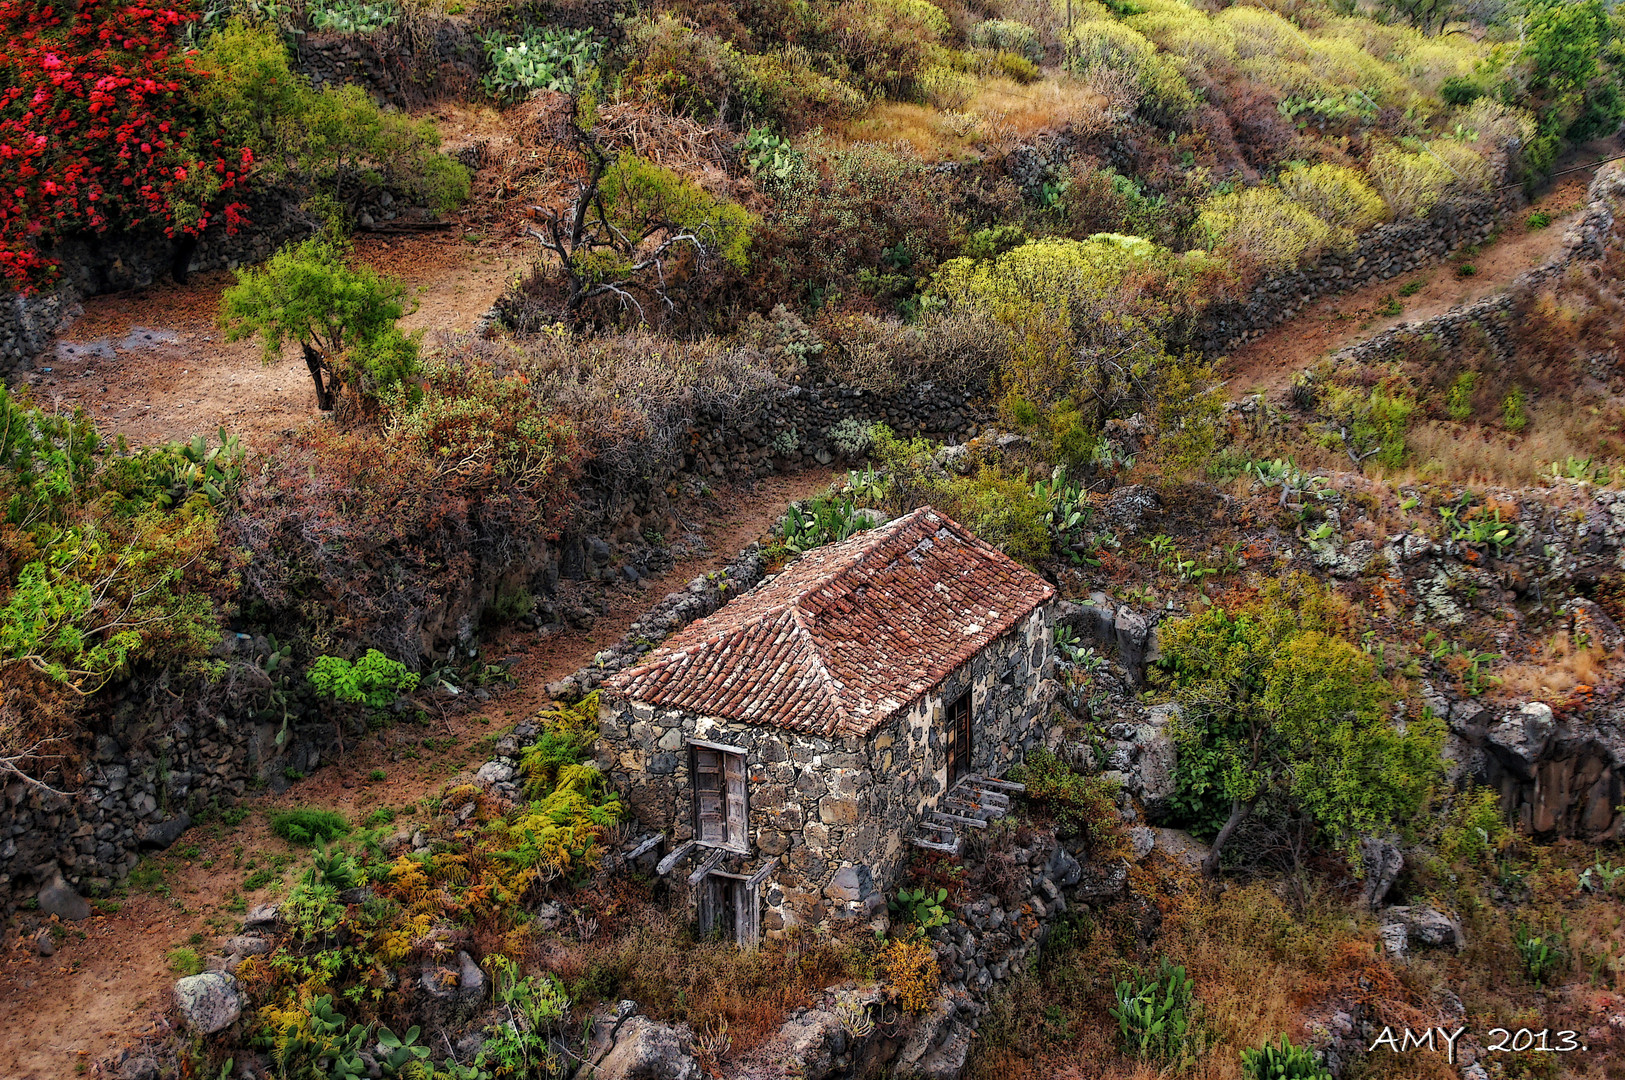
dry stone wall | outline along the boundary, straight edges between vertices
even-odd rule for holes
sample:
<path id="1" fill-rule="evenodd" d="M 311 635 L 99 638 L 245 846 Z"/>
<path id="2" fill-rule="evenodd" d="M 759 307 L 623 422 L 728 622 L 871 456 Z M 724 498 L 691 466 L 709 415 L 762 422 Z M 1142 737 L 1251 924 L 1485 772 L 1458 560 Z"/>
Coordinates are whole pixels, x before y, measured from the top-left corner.
<path id="1" fill-rule="evenodd" d="M 229 806 L 254 790 L 285 790 L 292 776 L 308 774 L 330 756 L 340 735 L 297 679 L 288 686 L 287 729 L 283 735 L 283 718 L 260 708 L 271 685 L 262 670 L 270 646 L 266 640 L 228 633 L 218 651 L 236 681 L 252 689 L 210 702 L 181 703 L 168 691 L 149 681 L 127 685 L 88 741 L 79 777 L 56 793 L 14 779 L 0 789 L 0 910 L 10 910 L 60 875 L 71 895 L 103 895 L 134 868 L 142 854 L 170 846 L 199 816 Z"/>
<path id="2" fill-rule="evenodd" d="M 1487 195 L 1441 202 L 1424 218 L 1386 223 L 1362 235 L 1352 251 L 1327 253 L 1311 265 L 1261 281 L 1243 299 L 1213 302 L 1204 312 L 1195 331 L 1193 344 L 1207 356 L 1216 356 L 1250 341 L 1285 321 L 1318 298 L 1355 289 L 1374 281 L 1388 280 L 1432 264 L 1463 246 L 1486 242 L 1504 216 L 1526 204 L 1519 188 L 1504 188 Z"/>
<path id="3" fill-rule="evenodd" d="M 1474 341 L 1488 346 L 1497 362 L 1509 359 L 1514 349 L 1509 324 L 1519 296 L 1555 280 L 1575 264 L 1600 260 L 1615 222 L 1615 204 L 1625 196 L 1625 173 L 1612 163 L 1601 168 L 1589 188 L 1583 213 L 1565 235 L 1563 251 L 1552 261 L 1518 276 L 1507 291 L 1424 321 L 1399 325 L 1340 351 L 1333 360 L 1376 365 L 1403 357 L 1418 341 L 1442 354 L 1461 348 L 1471 334 Z"/>
<path id="4" fill-rule="evenodd" d="M 286 242 L 312 233 L 315 222 L 299 208 L 299 197 L 286 189 L 254 187 L 245 198 L 249 226 L 229 235 L 221 217 L 199 237 L 166 238 L 161 232 L 117 233 L 63 240 L 49 252 L 59 265 L 61 277 L 52 289 L 28 295 L 13 294 L 0 303 L 0 376 L 26 367 L 52 347 L 55 334 L 80 312 L 79 301 L 85 297 L 146 287 L 163 277 L 235 268 L 262 262 Z"/>

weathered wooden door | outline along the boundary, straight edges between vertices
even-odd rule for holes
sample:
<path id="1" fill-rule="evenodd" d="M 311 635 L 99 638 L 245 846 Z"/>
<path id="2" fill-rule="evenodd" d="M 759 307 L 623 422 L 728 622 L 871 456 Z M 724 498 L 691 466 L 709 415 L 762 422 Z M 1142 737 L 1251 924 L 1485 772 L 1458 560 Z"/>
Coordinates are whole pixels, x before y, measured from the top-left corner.
<path id="1" fill-rule="evenodd" d="M 698 900 L 699 927 L 702 936 L 714 935 L 724 940 L 731 940 L 742 947 L 754 947 L 759 943 L 761 891 L 752 881 L 735 875 L 713 872 L 701 882 Z"/>
<path id="2" fill-rule="evenodd" d="M 947 718 L 948 784 L 952 785 L 969 772 L 972 746 L 971 709 L 972 692 L 968 689 L 948 707 Z"/>

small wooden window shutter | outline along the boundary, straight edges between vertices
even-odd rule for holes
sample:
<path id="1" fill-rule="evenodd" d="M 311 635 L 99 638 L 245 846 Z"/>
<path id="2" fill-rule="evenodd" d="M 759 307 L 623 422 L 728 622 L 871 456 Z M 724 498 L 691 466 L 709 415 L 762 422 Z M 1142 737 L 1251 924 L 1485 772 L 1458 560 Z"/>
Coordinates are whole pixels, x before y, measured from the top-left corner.
<path id="1" fill-rule="evenodd" d="M 705 844 L 727 844 L 727 826 L 724 804 L 724 786 L 723 753 L 696 747 L 693 752 L 693 765 L 696 839 Z"/>
<path id="2" fill-rule="evenodd" d="M 748 850 L 748 815 L 745 767 L 743 757 L 732 754 L 723 754 L 726 789 L 726 838 L 723 842 L 729 847 L 742 851 Z"/>

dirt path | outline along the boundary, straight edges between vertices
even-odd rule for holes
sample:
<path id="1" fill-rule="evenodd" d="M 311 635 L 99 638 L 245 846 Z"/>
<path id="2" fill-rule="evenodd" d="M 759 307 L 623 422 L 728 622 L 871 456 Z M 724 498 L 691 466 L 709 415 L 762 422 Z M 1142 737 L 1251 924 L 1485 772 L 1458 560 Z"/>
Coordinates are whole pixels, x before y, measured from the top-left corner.
<path id="1" fill-rule="evenodd" d="M 560 633 L 541 640 L 520 633 L 487 645 L 487 657 L 517 656 L 514 686 L 477 710 L 420 725 L 402 725 L 382 731 L 282 794 L 248 801 L 249 815 L 235 827 L 216 821 L 195 826 L 163 855 L 143 861 L 127 884 L 128 896 L 81 923 L 55 924 L 57 951 L 47 958 L 15 924 L 0 939 L 0 1073 L 7 1080 L 56 1080 L 74 1075 L 77 1067 L 115 1054 L 160 1021 L 175 977 L 169 959 L 176 948 L 189 948 L 204 958 L 239 927 L 243 910 L 286 893 L 309 855 L 270 834 L 265 811 L 298 805 L 336 809 L 358 823 L 385 807 L 396 814 L 386 833 L 428 817 L 421 801 L 437 793 L 450 776 L 488 760 L 497 736 L 547 703 L 544 686 L 586 664 L 595 653 L 620 637 L 639 614 L 693 577 L 726 564 L 740 548 L 762 535 L 789 501 L 823 491 L 832 474 L 821 470 L 764 479 L 750 489 L 687 508 L 709 550 L 642 585 L 618 585 L 609 612 L 589 632 Z M 244 890 L 245 879 L 270 870 L 269 880 L 253 891 Z"/>
<path id="2" fill-rule="evenodd" d="M 55 357 L 24 376 L 39 401 L 64 409 L 84 408 L 109 435 L 123 435 L 134 445 L 147 445 L 214 433 L 221 425 L 250 445 L 266 446 L 281 434 L 317 417 L 309 375 L 292 346 L 277 363 L 263 365 L 259 342 L 225 343 L 216 322 L 220 293 L 234 281 L 228 272 L 198 275 L 184 286 L 165 281 L 145 290 L 87 299 L 84 314 L 59 338 Z M 404 329 L 469 330 L 529 261 L 533 251 L 521 244 L 465 239 L 460 229 L 439 233 L 398 237 L 360 236 L 356 246 L 360 259 L 404 281 L 417 292 L 417 308 L 401 321 Z"/>
<path id="3" fill-rule="evenodd" d="M 1594 171 L 1589 169 L 1564 176 L 1525 210 L 1508 219 L 1497 237 L 1475 254 L 1461 256 L 1400 278 L 1370 284 L 1354 291 L 1322 299 L 1258 339 L 1234 351 L 1218 368 L 1233 399 L 1261 392 L 1275 398 L 1284 390 L 1293 374 L 1334 351 L 1402 323 L 1422 321 L 1504 291 L 1518 275 L 1554 258 L 1562 248 L 1563 236 L 1582 205 Z M 1587 146 L 1585 155 L 1596 162 L 1619 151 L 1616 143 Z M 1544 228 L 1529 228 L 1528 216 L 1537 211 L 1549 214 L 1552 222 Z M 1470 277 L 1457 273 L 1463 262 L 1474 267 Z"/>

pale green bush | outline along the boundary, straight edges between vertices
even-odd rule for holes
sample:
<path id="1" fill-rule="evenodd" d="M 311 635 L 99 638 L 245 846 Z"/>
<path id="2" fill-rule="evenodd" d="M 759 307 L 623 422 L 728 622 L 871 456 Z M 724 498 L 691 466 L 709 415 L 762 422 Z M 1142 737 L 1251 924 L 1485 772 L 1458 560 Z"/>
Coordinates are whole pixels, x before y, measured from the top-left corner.
<path id="1" fill-rule="evenodd" d="M 1426 216 L 1445 195 L 1453 191 L 1478 192 L 1487 189 L 1493 180 L 1493 170 L 1487 161 L 1464 143 L 1453 140 L 1437 140 L 1418 152 L 1392 147 L 1378 152 L 1372 156 L 1367 169 L 1373 184 L 1398 219 Z"/>
<path id="2" fill-rule="evenodd" d="M 1217 196 L 1208 200 L 1199 214 L 1196 230 L 1210 249 L 1223 250 L 1236 259 L 1267 272 L 1289 269 L 1312 257 L 1325 247 L 1331 236 L 1331 227 L 1308 209 L 1289 198 L 1277 187 L 1259 186 Z"/>
<path id="3" fill-rule="evenodd" d="M 990 19 L 976 24 L 967 35 L 967 41 L 972 47 L 1011 52 L 1024 57 L 1035 65 L 1044 61 L 1044 47 L 1036 30 L 1021 22 L 1003 19 Z"/>
<path id="4" fill-rule="evenodd" d="M 1388 208 L 1382 199 L 1355 169 L 1326 163 L 1312 166 L 1292 168 L 1282 173 L 1278 180 L 1279 187 L 1287 198 L 1312 213 L 1330 228 L 1329 241 L 1336 246 L 1346 246 L 1359 234 L 1387 218 Z"/>

